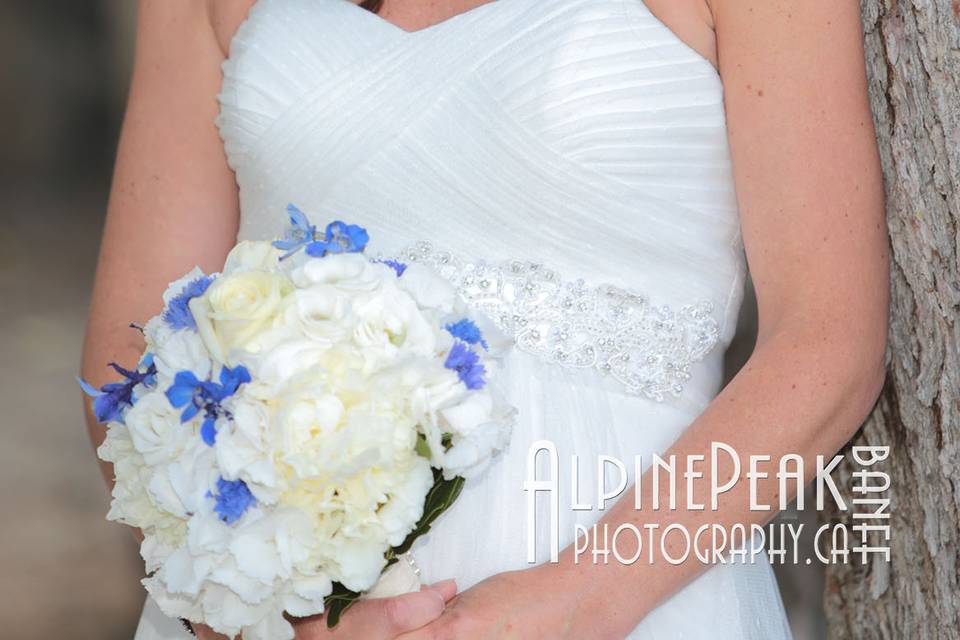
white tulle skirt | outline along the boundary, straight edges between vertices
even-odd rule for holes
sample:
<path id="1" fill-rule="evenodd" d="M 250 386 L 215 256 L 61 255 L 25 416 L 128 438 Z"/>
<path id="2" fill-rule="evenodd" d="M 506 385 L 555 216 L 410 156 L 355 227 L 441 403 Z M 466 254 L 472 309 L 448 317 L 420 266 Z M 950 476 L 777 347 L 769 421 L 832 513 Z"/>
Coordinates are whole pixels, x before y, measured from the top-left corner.
<path id="1" fill-rule="evenodd" d="M 621 393 L 615 382 L 590 371 L 581 371 L 544 363 L 525 353 L 511 353 L 501 381 L 506 384 L 510 400 L 519 410 L 510 446 L 482 475 L 467 483 L 458 501 L 437 522 L 432 530 L 415 543 L 412 553 L 426 583 L 453 577 L 463 590 L 498 572 L 527 568 L 528 532 L 533 528 L 538 563 L 550 559 L 549 498 L 541 494 L 536 501 L 536 524 L 528 523 L 526 480 L 531 443 L 542 440 L 552 441 L 558 453 L 559 537 L 560 549 L 573 542 L 578 524 L 587 528 L 602 516 L 596 505 L 598 455 L 608 455 L 623 461 L 632 484 L 634 477 L 634 457 L 640 454 L 645 468 L 653 454 L 665 452 L 715 395 L 721 377 L 719 356 L 696 364 L 681 398 L 660 403 Z M 753 562 L 713 566 L 655 610 L 628 636 L 632 639 L 782 640 L 791 636 L 776 582 L 765 553 L 758 555 Z M 148 598 L 135 640 L 170 640 L 188 637 L 178 621 L 167 618 Z M 592 510 L 571 510 L 571 456 L 578 456 L 579 503 L 592 504 Z M 545 453 L 538 458 L 538 479 L 549 478 Z M 606 486 L 614 486 L 617 479 L 613 465 L 606 465 Z M 629 491 L 623 499 L 634 499 Z"/>

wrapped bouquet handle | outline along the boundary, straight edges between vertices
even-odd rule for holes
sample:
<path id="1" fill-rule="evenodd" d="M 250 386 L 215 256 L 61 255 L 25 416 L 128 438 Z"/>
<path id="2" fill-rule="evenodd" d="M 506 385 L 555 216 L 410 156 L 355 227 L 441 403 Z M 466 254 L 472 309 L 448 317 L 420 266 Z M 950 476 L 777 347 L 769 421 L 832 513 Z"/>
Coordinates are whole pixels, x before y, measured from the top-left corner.
<path id="1" fill-rule="evenodd" d="M 384 598 L 397 596 L 413 592 L 419 591 L 421 586 L 420 571 L 411 553 L 407 552 L 398 556 L 396 561 L 384 570 L 376 584 L 362 595 L 360 599 Z"/>

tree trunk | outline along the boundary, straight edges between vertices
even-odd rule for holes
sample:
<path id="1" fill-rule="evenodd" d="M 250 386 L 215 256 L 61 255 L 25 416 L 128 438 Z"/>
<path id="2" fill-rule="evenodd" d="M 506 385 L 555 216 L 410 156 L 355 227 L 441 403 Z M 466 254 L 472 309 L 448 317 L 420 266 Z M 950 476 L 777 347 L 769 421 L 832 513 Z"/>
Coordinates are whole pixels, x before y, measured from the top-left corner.
<path id="1" fill-rule="evenodd" d="M 892 250 L 891 289 L 892 293 L 887 382 L 876 407 L 852 445 L 890 445 L 890 457 L 877 467 L 891 474 L 890 562 L 876 556 L 867 563 L 828 566 L 825 605 L 831 638 L 960 638 L 960 361 L 960 276 L 958 272 L 960 205 L 960 0 L 862 0 L 871 101 L 886 181 L 888 225 Z M 853 466 L 847 464 L 838 480 L 850 502 Z M 833 521 L 853 525 L 851 512 L 827 514 Z"/>

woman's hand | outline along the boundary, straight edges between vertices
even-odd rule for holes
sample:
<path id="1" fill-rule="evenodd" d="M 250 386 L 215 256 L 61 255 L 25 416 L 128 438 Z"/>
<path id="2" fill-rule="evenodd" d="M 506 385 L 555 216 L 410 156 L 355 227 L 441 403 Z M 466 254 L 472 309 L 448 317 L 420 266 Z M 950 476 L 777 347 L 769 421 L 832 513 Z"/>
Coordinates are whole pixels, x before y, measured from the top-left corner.
<path id="1" fill-rule="evenodd" d="M 421 591 L 390 598 L 362 600 L 351 606 L 334 629 L 328 629 L 323 615 L 292 620 L 297 640 L 323 640 L 327 639 L 360 640 L 391 640 L 407 632 L 414 631 L 435 620 L 442 614 L 447 602 L 456 595 L 457 587 L 453 579 L 422 587 Z M 204 625 L 193 625 L 197 636 L 201 640 L 227 640 L 225 636 L 216 633 Z"/>
<path id="2" fill-rule="evenodd" d="M 481 582 L 453 598 L 437 619 L 417 630 L 400 636 L 401 640 L 450 640 L 552 638 L 620 638 L 630 631 L 608 623 L 612 618 L 604 613 L 604 591 L 590 587 L 593 579 L 585 572 L 565 569 L 562 565 L 543 564 L 530 569 L 497 574 Z"/>

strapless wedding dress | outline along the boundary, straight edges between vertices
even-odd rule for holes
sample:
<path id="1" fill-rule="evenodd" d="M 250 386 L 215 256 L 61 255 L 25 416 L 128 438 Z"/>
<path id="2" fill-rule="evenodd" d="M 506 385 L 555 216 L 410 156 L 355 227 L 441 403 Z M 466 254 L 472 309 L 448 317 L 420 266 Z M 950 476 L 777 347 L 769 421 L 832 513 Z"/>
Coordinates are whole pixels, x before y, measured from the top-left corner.
<path id="1" fill-rule="evenodd" d="M 517 341 L 505 369 L 509 398 L 520 412 L 509 448 L 412 549 L 426 583 L 454 576 L 463 590 L 494 573 L 527 567 L 526 498 L 523 488 L 531 442 L 550 439 L 560 455 L 560 548 L 574 540 L 574 524 L 591 525 L 601 513 L 570 510 L 570 455 L 581 457 L 581 499 L 596 495 L 595 462 L 600 453 L 626 461 L 665 451 L 712 399 L 721 385 L 723 352 L 734 333 L 745 271 L 719 76 L 711 64 L 677 38 L 640 0 L 497 0 L 413 33 L 405 31 L 345 0 L 259 0 L 238 31 L 225 64 L 218 125 L 241 192 L 240 240 L 270 238 L 283 232 L 286 203 L 296 203 L 319 225 L 338 218 L 368 228 L 372 240 L 367 252 L 431 262 Z M 770 565 L 759 563 L 715 566 L 649 615 L 630 638 L 780 639 L 790 635 Z M 137 639 L 187 637 L 148 600 Z M 538 560 L 549 558 L 547 500 L 541 500 L 536 529 Z"/>

